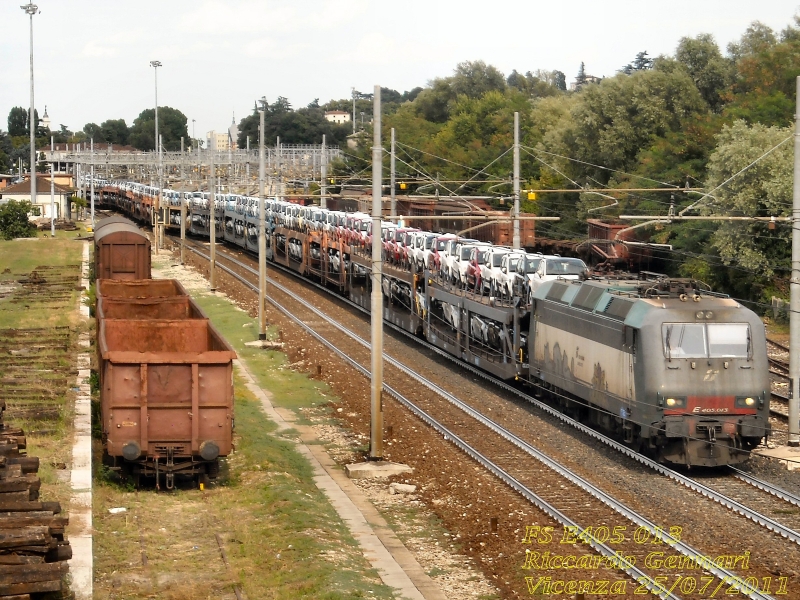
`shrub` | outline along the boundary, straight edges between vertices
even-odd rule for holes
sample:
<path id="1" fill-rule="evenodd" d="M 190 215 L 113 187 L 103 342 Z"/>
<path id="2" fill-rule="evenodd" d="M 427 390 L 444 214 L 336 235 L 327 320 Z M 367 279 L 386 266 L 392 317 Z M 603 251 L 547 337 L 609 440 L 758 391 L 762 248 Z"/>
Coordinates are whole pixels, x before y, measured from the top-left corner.
<path id="1" fill-rule="evenodd" d="M 31 213 L 33 208 L 30 202 L 25 200 L 22 201 L 10 200 L 7 202 L 0 204 L 0 237 L 7 240 L 23 237 L 34 237 L 36 234 L 36 226 L 28 220 L 28 214 Z"/>

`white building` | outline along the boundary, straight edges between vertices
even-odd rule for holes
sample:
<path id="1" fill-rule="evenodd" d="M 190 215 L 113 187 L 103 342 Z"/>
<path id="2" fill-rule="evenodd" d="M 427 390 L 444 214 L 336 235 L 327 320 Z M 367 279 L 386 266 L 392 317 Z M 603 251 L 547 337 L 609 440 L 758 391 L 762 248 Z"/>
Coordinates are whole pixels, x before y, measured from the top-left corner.
<path id="1" fill-rule="evenodd" d="M 50 183 L 50 175 L 40 175 L 36 177 L 37 183 L 37 199 L 35 207 L 40 214 L 29 216 L 33 220 L 42 217 L 50 218 L 51 214 Z M 14 184 L 0 190 L 0 204 L 12 200 L 21 201 L 26 200 L 31 202 L 31 191 L 30 178 L 19 183 Z M 54 202 L 55 216 L 58 220 L 65 217 L 67 199 L 72 195 L 72 189 L 54 183 Z"/>
<path id="2" fill-rule="evenodd" d="M 351 116 L 349 112 L 337 110 L 331 111 L 325 111 L 324 116 L 327 121 L 339 124 L 346 123 L 351 121 Z"/>
<path id="3" fill-rule="evenodd" d="M 209 131 L 206 136 L 208 141 L 207 146 L 209 149 L 224 150 L 231 150 L 229 132 L 225 132 L 219 133 L 215 131 Z"/>

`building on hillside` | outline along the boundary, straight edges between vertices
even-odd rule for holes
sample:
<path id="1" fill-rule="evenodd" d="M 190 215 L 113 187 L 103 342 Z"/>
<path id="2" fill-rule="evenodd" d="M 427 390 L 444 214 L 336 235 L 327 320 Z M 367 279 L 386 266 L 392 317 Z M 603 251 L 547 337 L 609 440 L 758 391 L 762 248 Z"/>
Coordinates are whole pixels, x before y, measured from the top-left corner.
<path id="1" fill-rule="evenodd" d="M 325 111 L 324 116 L 327 121 L 332 122 L 338 124 L 346 123 L 351 121 L 351 116 L 349 112 L 338 110 L 333 110 L 331 111 Z"/>
<path id="2" fill-rule="evenodd" d="M 17 176 L 12 174 L 4 174 L 0 173 L 0 190 L 8 186 L 15 180 Z"/>
<path id="3" fill-rule="evenodd" d="M 584 83 L 580 83 L 576 80 L 570 83 L 570 91 L 578 91 L 587 85 L 592 84 L 599 84 L 604 78 L 586 74 Z"/>
<path id="4" fill-rule="evenodd" d="M 34 208 L 38 208 L 39 215 L 32 214 L 28 217 L 32 220 L 44 217 L 49 219 L 51 215 L 50 180 L 49 175 L 38 175 L 36 179 L 36 186 L 37 198 Z M 31 201 L 31 191 L 30 178 L 19 183 L 14 184 L 0 190 L 0 205 L 12 200 L 21 201 Z M 61 220 L 67 213 L 67 203 L 74 190 L 58 184 L 54 184 L 54 195 L 55 217 Z"/>
<path id="5" fill-rule="evenodd" d="M 223 150 L 227 150 L 231 149 L 228 132 L 219 133 L 215 131 L 209 131 L 207 134 L 207 147 L 210 149 Z"/>

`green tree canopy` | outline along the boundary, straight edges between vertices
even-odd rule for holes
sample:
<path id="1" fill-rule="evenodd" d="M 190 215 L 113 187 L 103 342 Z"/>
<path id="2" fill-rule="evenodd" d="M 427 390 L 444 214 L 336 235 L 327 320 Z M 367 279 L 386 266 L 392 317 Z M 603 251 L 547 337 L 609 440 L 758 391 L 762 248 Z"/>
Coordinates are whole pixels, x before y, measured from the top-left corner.
<path id="1" fill-rule="evenodd" d="M 352 124 L 333 124 L 324 118 L 324 109 L 318 106 L 310 106 L 294 111 L 286 97 L 279 97 L 276 101 L 265 108 L 265 145 L 274 145 L 280 136 L 281 143 L 296 144 L 321 144 L 322 134 L 326 134 L 326 144 L 338 145 L 344 142 L 351 130 Z M 260 119 L 257 109 L 252 114 L 242 119 L 239 125 L 239 136 L 237 142 L 240 147 L 245 147 L 249 135 L 252 147 L 258 144 Z"/>
<path id="2" fill-rule="evenodd" d="M 0 204 L 0 236 L 7 240 L 24 237 L 31 237 L 35 236 L 36 230 L 35 226 L 29 221 L 28 215 L 32 210 L 32 204 L 28 201 L 22 201 L 10 200 Z"/>
<path id="3" fill-rule="evenodd" d="M 103 122 L 100 126 L 102 136 L 106 142 L 116 145 L 127 145 L 129 138 L 129 129 L 124 119 L 111 119 Z"/>
<path id="4" fill-rule="evenodd" d="M 83 126 L 83 131 L 87 136 L 88 138 L 92 139 L 96 142 L 107 142 L 104 136 L 100 126 L 95 123 L 88 123 Z"/>
<path id="5" fill-rule="evenodd" d="M 717 111 L 723 106 L 723 94 L 733 81 L 734 73 L 733 61 L 723 58 L 714 38 L 711 34 L 701 34 L 693 38 L 689 37 L 681 38 L 676 51 L 675 58 L 686 70 L 694 82 L 700 93 L 712 110 Z"/>
<path id="6" fill-rule="evenodd" d="M 186 116 L 180 111 L 171 107 L 166 106 L 158 108 L 159 124 L 159 133 L 162 137 L 164 149 L 172 151 L 180 150 L 181 144 L 181 137 L 188 139 L 187 122 Z M 155 112 L 153 108 L 143 110 L 134 121 L 130 129 L 129 143 L 140 150 L 155 150 Z"/>
<path id="7" fill-rule="evenodd" d="M 718 137 L 718 144 L 710 159 L 708 173 L 708 187 L 715 190 L 712 196 L 701 205 L 705 213 L 741 216 L 789 216 L 791 212 L 793 155 L 791 140 L 793 131 L 790 127 L 768 127 L 758 124 L 748 125 L 741 120 L 724 127 Z M 772 276 L 776 268 L 788 269 L 790 254 L 790 228 L 782 227 L 775 234 L 769 234 L 765 223 L 730 222 L 720 224 L 713 237 L 713 244 L 726 264 L 736 264 L 767 278 Z M 727 183 L 721 185 L 744 168 L 748 168 Z M 777 149 L 765 156 L 767 152 L 780 145 Z"/>
<path id="8" fill-rule="evenodd" d="M 7 121 L 8 127 L 8 134 L 13 137 L 28 135 L 28 110 L 22 107 L 12 107 L 9 113 Z"/>
<path id="9" fill-rule="evenodd" d="M 503 92 L 506 87 L 506 82 L 502 73 L 495 67 L 487 64 L 483 61 L 466 61 L 458 64 L 451 81 L 452 92 L 457 96 L 462 95 L 472 99 L 478 99 L 487 93 L 492 91 Z"/>
<path id="10" fill-rule="evenodd" d="M 630 171 L 635 168 L 638 154 L 650 145 L 654 139 L 680 129 L 688 117 L 706 112 L 706 106 L 692 80 L 683 72 L 665 73 L 658 70 L 638 71 L 631 76 L 619 75 L 583 89 L 580 102 L 572 109 L 572 125 L 562 132 L 555 144 L 559 152 L 586 162 L 605 166 L 604 171 L 586 165 L 572 170 L 581 178 L 591 177 L 602 183 L 607 183 L 610 177 L 608 169 Z"/>

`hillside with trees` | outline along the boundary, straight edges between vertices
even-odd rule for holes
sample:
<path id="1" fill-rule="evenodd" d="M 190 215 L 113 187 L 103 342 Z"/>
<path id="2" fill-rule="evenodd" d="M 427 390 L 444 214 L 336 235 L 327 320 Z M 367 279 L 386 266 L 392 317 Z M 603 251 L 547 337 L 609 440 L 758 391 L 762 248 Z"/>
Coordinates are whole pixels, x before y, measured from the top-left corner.
<path id="1" fill-rule="evenodd" d="M 452 73 L 405 92 L 382 87 L 383 140 L 396 128 L 398 177 L 426 181 L 426 193 L 488 196 L 499 209 L 511 192 L 513 112 L 520 112 L 523 189 L 576 190 L 538 194 L 535 201 L 523 201 L 523 211 L 562 219 L 537 225 L 537 236 L 560 240 L 586 241 L 586 218 L 613 220 L 624 214 L 663 216 L 669 214 L 753 216 L 789 216 L 791 208 L 791 159 L 796 77 L 800 74 L 800 16 L 779 33 L 756 21 L 737 40 L 723 49 L 709 33 L 680 39 L 673 54 L 651 57 L 645 49 L 621 61 L 618 73 L 602 78 L 591 76 L 591 63 L 581 63 L 571 83 L 563 72 L 537 68 L 513 70 L 507 75 L 480 60 L 459 63 Z M 697 277 L 742 299 L 768 303 L 772 295 L 788 296 L 790 229 L 787 224 L 693 221 L 641 227 L 652 242 L 671 245 L 672 251 L 660 253 L 658 267 L 671 274 Z M 287 98 L 279 97 L 265 107 L 266 143 L 320 143 L 322 136 L 345 151 L 346 161 L 331 167 L 337 182 L 362 180 L 371 162 L 372 93 L 354 92 L 354 96 L 294 109 Z M 102 141 L 153 149 L 153 109 L 146 109 L 128 126 L 122 118 L 87 124 L 76 133 L 62 125 L 54 134 L 58 141 Z M 8 115 L 8 132 L 0 132 L 0 170 L 7 171 L 28 156 L 28 110 L 15 106 Z M 158 115 L 166 149 L 179 149 L 181 136 L 188 139 L 185 114 L 174 108 L 161 106 Z M 238 144 L 255 146 L 259 137 L 257 107 L 240 122 Z M 325 110 L 355 112 L 355 122 L 338 125 L 325 120 Z M 37 146 L 49 143 L 50 131 L 37 127 Z M 631 189 L 624 193 L 601 193 L 602 188 Z M 671 193 L 647 191 L 656 188 L 675 188 Z M 357 144 L 354 151 L 347 147 L 348 136 Z M 705 195 L 686 188 L 704 189 Z"/>
<path id="2" fill-rule="evenodd" d="M 567 90 L 563 73 L 541 71 L 513 72 L 505 78 L 495 67 L 479 62 L 459 64 L 451 76 L 433 80 L 416 96 L 383 117 L 384 141 L 394 126 L 398 143 L 398 177 L 432 177 L 465 183 L 432 186 L 442 197 L 453 193 L 495 196 L 497 208 L 508 207 L 498 199 L 511 193 L 513 112 L 520 112 L 523 189 L 572 189 L 576 192 L 538 194 L 535 202 L 523 201 L 523 209 L 543 216 L 559 216 L 561 221 L 537 224 L 537 236 L 580 242 L 587 240 L 587 217 L 612 221 L 624 214 L 664 216 L 695 206 L 685 214 L 713 216 L 790 216 L 792 192 L 792 139 L 796 78 L 800 73 L 800 18 L 778 34 L 757 21 L 723 51 L 710 34 L 681 38 L 673 55 L 650 58 L 643 50 L 614 75 L 595 83 L 587 77 L 588 66 L 581 64 L 572 90 Z M 658 267 L 671 275 L 694 276 L 741 299 L 767 305 L 773 295 L 787 297 L 790 266 L 790 226 L 783 224 L 708 221 L 675 222 L 641 229 L 653 242 L 672 245 L 672 251 L 658 253 Z M 338 174 L 342 179 L 369 167 L 372 153 L 368 136 L 364 143 Z M 581 191 L 606 187 L 644 190 L 610 194 Z M 673 188 L 675 192 L 646 192 L 651 188 Z M 685 191 L 686 187 L 707 190 L 709 195 Z"/>

